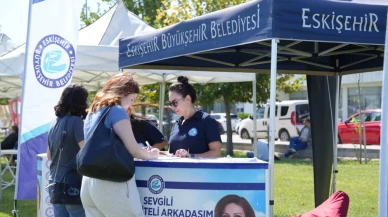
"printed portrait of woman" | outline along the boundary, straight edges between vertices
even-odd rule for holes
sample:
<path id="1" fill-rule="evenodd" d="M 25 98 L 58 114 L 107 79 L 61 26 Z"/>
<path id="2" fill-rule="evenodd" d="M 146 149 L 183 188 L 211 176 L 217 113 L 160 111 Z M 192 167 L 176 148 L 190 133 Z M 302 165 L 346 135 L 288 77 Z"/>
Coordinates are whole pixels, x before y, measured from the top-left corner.
<path id="1" fill-rule="evenodd" d="M 247 200 L 243 197 L 241 197 L 237 195 L 228 195 L 221 198 L 217 204 L 216 204 L 215 208 L 214 217 L 255 217 L 255 213 L 253 209 Z"/>

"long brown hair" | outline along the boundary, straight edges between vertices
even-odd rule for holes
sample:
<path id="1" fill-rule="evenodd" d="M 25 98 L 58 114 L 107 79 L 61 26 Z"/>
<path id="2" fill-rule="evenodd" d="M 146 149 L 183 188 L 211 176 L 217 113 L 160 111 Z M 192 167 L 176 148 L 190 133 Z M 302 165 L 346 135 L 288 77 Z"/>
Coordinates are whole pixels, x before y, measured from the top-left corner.
<path id="1" fill-rule="evenodd" d="M 103 89 L 99 92 L 96 95 L 93 102 L 89 108 L 89 113 L 94 112 L 100 108 L 106 106 L 121 105 L 121 98 L 130 94 L 139 94 L 139 86 L 138 84 L 129 73 L 120 73 L 111 77 L 104 85 Z"/>

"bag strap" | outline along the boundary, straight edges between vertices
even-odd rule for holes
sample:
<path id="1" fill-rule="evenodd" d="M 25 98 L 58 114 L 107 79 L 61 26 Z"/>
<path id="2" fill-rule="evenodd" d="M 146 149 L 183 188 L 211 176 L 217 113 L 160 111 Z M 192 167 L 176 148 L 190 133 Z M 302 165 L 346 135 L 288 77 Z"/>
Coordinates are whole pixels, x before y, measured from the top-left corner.
<path id="1" fill-rule="evenodd" d="M 93 130 L 92 134 L 94 133 L 97 128 L 105 118 L 109 111 L 110 111 L 111 107 L 108 107 L 107 109 L 102 116 L 98 122 L 96 126 Z M 69 171 L 62 177 L 61 182 L 62 183 L 66 183 L 66 179 L 67 177 L 70 173 L 74 173 L 78 174 L 79 173 L 75 170 L 71 170 Z M 66 133 L 64 130 L 62 133 L 63 137 L 61 137 L 61 144 L 62 143 L 64 138 L 66 134 Z M 59 157 L 57 167 L 56 169 L 58 169 L 58 167 L 60 156 Z M 63 149 L 63 147 L 61 150 L 61 147 L 60 148 L 60 154 Z M 55 179 L 56 181 L 56 176 L 57 170 L 55 173 Z M 65 124 L 65 128 L 67 123 L 67 121 Z M 64 136 L 63 134 L 64 132 Z M 61 145 L 63 144 L 59 145 L 61 146 Z"/>
<path id="2" fill-rule="evenodd" d="M 65 123 L 63 131 L 62 131 L 60 140 L 59 145 L 59 155 L 57 163 L 54 177 L 55 182 L 57 177 L 57 173 L 58 169 L 60 160 L 62 151 L 63 151 L 63 143 L 65 136 L 66 138 L 67 131 L 67 127 L 68 121 L 70 117 L 66 117 L 65 115 Z M 55 123 L 58 124 L 58 123 L 59 122 Z"/>
<path id="3" fill-rule="evenodd" d="M 109 105 L 107 109 L 101 117 L 97 124 L 96 123 L 95 127 L 91 133 L 92 136 L 99 125 L 100 125 L 102 120 L 105 120 L 105 116 L 107 115 L 111 108 Z"/>

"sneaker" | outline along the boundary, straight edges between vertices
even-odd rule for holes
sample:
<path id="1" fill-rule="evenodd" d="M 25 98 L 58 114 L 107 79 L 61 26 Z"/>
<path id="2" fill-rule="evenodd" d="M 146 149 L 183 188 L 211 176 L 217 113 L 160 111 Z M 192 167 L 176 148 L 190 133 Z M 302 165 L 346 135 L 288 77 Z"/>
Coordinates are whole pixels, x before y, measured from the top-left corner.
<path id="1" fill-rule="evenodd" d="M 288 149 L 293 153 L 296 153 L 296 150 L 293 148 Z"/>
<path id="2" fill-rule="evenodd" d="M 285 158 L 289 158 L 293 153 L 289 151 L 287 152 L 282 156 Z"/>

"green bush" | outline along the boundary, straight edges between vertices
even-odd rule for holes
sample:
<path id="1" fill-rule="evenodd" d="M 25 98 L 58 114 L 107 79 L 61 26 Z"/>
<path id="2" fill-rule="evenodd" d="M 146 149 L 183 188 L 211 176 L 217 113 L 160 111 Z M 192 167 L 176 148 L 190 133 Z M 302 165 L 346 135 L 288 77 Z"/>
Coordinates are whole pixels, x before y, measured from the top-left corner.
<path id="1" fill-rule="evenodd" d="M 238 114 L 238 117 L 242 120 L 248 118 L 248 116 L 251 114 L 245 113 L 242 113 Z"/>

